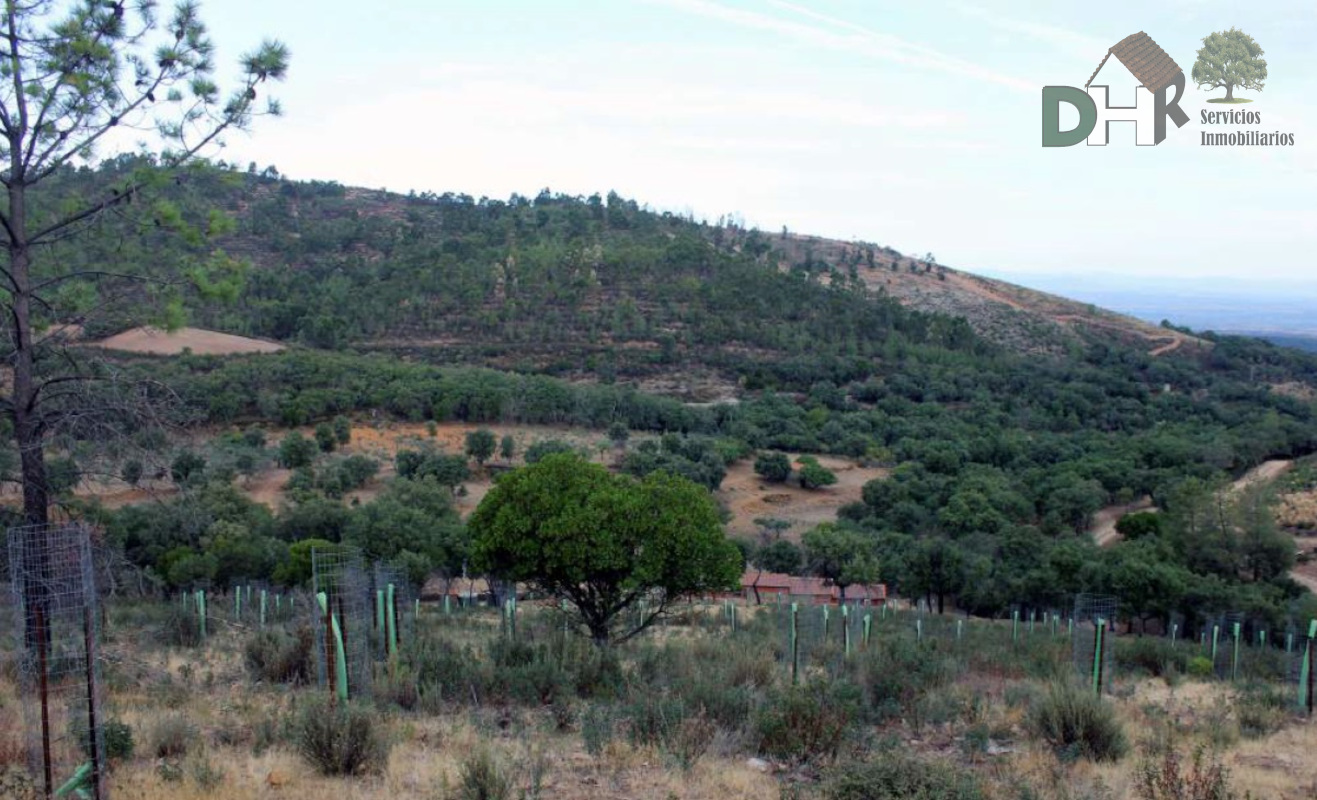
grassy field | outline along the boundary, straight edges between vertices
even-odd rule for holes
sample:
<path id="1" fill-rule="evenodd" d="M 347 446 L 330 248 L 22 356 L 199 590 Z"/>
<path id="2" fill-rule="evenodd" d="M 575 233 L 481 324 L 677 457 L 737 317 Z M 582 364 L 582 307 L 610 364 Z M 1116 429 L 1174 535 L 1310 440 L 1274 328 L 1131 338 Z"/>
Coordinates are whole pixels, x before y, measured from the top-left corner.
<path id="1" fill-rule="evenodd" d="M 735 632 L 723 606 L 689 606 L 675 620 L 605 654 L 564 628 L 561 614 L 546 605 L 521 604 L 514 638 L 493 609 L 455 610 L 427 606 L 404 626 L 400 653 L 372 664 L 372 695 L 331 706 L 318 682 L 310 617 L 271 621 L 267 630 L 217 597 L 205 642 L 197 641 L 195 618 L 170 603 L 115 604 L 109 615 L 103 651 L 104 717 L 115 728 L 109 784 L 113 797 L 154 798 L 667 798 L 788 797 L 851 800 L 913 796 L 932 798 L 1162 798 L 1149 787 L 1208 783 L 1257 797 L 1289 797 L 1317 786 L 1314 727 L 1297 714 L 1285 678 L 1292 665 L 1282 648 L 1245 648 L 1237 682 L 1215 678 L 1199 644 L 1117 635 L 1102 701 L 1079 680 L 1065 624 L 993 622 L 860 610 L 852 618 L 849 656 L 837 608 L 824 637 L 821 608 L 801 609 L 799 673 L 793 686 L 788 611 L 775 607 L 739 608 Z M 0 687 L 0 788 L 5 797 L 23 798 L 31 783 L 22 766 L 22 697 L 8 656 Z M 867 644 L 859 616 L 873 613 Z M 1200 747 L 1200 774 L 1188 774 Z"/>

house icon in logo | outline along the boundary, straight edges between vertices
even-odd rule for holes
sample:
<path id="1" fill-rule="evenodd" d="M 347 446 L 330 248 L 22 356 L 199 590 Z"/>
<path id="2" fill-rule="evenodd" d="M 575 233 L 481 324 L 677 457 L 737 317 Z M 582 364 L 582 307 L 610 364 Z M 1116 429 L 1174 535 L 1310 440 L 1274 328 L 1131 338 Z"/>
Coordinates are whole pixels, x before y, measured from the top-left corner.
<path id="1" fill-rule="evenodd" d="M 1169 115 L 1178 128 L 1188 123 L 1188 116 L 1178 105 L 1185 88 L 1185 74 L 1177 63 L 1146 33 L 1138 31 L 1109 48 L 1082 91 L 1073 87 L 1054 86 L 1045 87 L 1043 93 L 1043 143 L 1045 147 L 1070 146 L 1086 139 L 1089 146 L 1105 146 L 1109 140 L 1110 122 L 1134 122 L 1136 126 L 1136 144 L 1144 146 L 1156 145 L 1165 138 L 1165 118 Z M 1094 85 L 1094 81 L 1112 56 L 1138 81 L 1132 106 L 1111 105 L 1108 85 Z M 1059 104 L 1064 102 L 1079 110 L 1079 124 L 1068 131 L 1061 131 L 1059 125 Z M 1167 95 L 1172 88 L 1175 92 L 1168 101 Z M 1151 97 L 1145 95 L 1139 88 L 1147 90 Z"/>
<path id="2" fill-rule="evenodd" d="M 1139 81 L 1140 85 L 1154 95 L 1173 83 L 1177 75 L 1182 75 L 1183 71 L 1173 59 L 1145 32 L 1139 32 L 1126 37 L 1110 48 L 1085 85 L 1085 89 L 1089 89 L 1112 55 Z"/>

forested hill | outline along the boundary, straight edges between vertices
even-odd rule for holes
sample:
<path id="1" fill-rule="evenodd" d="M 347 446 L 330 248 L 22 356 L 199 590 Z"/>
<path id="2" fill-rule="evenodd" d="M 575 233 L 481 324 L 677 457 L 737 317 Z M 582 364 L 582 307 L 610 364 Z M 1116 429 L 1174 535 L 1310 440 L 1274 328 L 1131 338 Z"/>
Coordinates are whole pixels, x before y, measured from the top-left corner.
<path id="1" fill-rule="evenodd" d="M 579 198 L 549 194 L 499 201 L 450 194 L 405 196 L 326 183 L 282 180 L 269 170 L 262 174 L 225 171 L 191 176 L 166 192 L 186 216 L 212 204 L 231 213 L 238 229 L 220 245 L 255 264 L 237 304 L 197 309 L 192 318 L 203 327 L 327 349 L 401 350 L 438 363 L 458 362 L 583 378 L 639 380 L 647 388 L 700 401 L 766 387 L 801 390 L 823 379 L 841 385 L 902 364 L 915 349 L 938 354 L 937 358 L 984 358 L 1003 351 L 1071 358 L 1090 353 L 1093 345 L 1153 353 L 1171 352 L 1206 365 L 1231 362 L 1232 352 L 1216 354 L 1199 339 L 1044 294 L 977 277 L 883 247 L 706 224 L 648 210 L 614 195 Z M 162 233 L 142 241 L 114 234 L 110 219 L 98 258 L 168 262 L 186 257 L 182 240 Z M 70 183 L 102 181 L 132 166 L 126 159 L 109 169 L 70 178 Z M 96 336 L 139 321 L 127 317 L 105 320 L 89 333 Z"/>
<path id="2" fill-rule="evenodd" d="M 194 263 L 217 245 L 253 264 L 243 282 L 205 288 L 237 296 L 231 304 L 193 303 L 196 326 L 284 342 L 289 350 L 261 356 L 115 357 L 122 370 L 154 379 L 141 390 L 183 399 L 184 418 L 231 430 L 233 425 L 301 426 L 366 412 L 410 420 L 566 424 L 657 433 L 624 459 L 629 471 L 671 470 L 716 488 L 732 463 L 777 452 L 831 454 L 891 468 L 890 477 L 865 484 L 862 501 L 841 508 L 842 520 L 875 536 L 886 581 L 903 591 L 953 592 L 964 607 L 996 612 L 1014 602 L 1054 608 L 1075 592 L 1099 590 L 1128 597 L 1139 612 L 1252 610 L 1280 619 L 1305 592 L 1287 577 L 1295 545 L 1277 534 L 1268 517 L 1232 501 L 1227 515 L 1214 489 L 1265 459 L 1317 452 L 1317 356 L 1251 339 L 1159 328 L 868 245 L 704 224 L 649 211 L 617 196 L 580 198 L 551 195 L 495 201 L 449 195 L 413 197 L 220 169 L 180 175 L 124 214 L 100 218 L 89 235 L 62 243 L 38 262 L 45 271 L 131 263 L 147 272 Z M 1098 551 L 1085 534 L 1097 510 L 1147 497 L 1165 511 L 1166 534 Z M 109 318 L 68 313 L 45 322 L 79 323 L 90 340 L 145 321 L 136 311 Z M 110 168 L 60 176 L 66 190 L 83 192 L 137 165 L 123 160 Z M 61 306 L 95 308 L 110 279 L 98 286 L 64 283 Z M 134 440 L 190 465 L 195 454 L 142 434 Z M 70 439 L 57 445 L 74 456 L 84 443 Z M 239 463 L 223 446 L 212 457 Z M 318 486 L 309 472 L 298 485 Z"/>

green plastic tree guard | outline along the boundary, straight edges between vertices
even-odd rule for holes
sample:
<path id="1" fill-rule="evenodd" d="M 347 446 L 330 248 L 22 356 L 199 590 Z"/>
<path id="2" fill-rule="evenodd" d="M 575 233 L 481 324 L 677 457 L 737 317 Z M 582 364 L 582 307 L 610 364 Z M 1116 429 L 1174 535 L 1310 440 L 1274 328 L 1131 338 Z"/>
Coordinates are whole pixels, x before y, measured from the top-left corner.
<path id="1" fill-rule="evenodd" d="M 339 700 L 346 702 L 348 698 L 348 677 L 343 638 L 337 617 L 330 612 L 326 592 L 319 592 L 316 597 L 323 616 L 327 618 L 330 626 L 334 649 L 335 672 L 334 679 L 335 693 Z"/>

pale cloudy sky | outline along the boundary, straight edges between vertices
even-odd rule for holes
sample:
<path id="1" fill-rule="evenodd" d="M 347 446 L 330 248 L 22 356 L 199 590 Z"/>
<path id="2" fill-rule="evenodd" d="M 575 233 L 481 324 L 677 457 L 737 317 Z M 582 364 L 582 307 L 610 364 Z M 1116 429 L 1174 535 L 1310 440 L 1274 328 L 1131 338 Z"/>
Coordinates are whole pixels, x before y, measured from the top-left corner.
<path id="1" fill-rule="evenodd" d="M 287 112 L 282 120 L 261 122 L 251 137 L 231 137 L 226 159 L 275 165 L 285 174 L 395 190 L 446 191 L 501 197 L 549 188 L 576 194 L 615 191 L 653 206 L 709 217 L 731 212 L 758 226 L 880 242 L 971 270 L 1048 275 L 1109 273 L 1187 278 L 1238 276 L 1282 286 L 1317 285 L 1317 110 L 1317 5 L 1310 0 L 1063 3 L 1013 0 L 410 0 L 291 2 L 284 0 L 210 0 L 202 6 L 226 62 L 267 35 L 283 39 L 294 52 L 289 81 L 277 89 Z M 1265 50 L 1271 76 L 1249 109 L 1264 115 L 1258 130 L 1293 132 L 1295 147 L 1248 150 L 1200 147 L 1199 111 L 1209 94 L 1190 86 L 1182 103 L 1192 121 L 1157 147 L 1134 147 L 1132 126 L 1115 126 L 1110 147 L 1041 148 L 1040 87 L 1050 84 L 1083 85 L 1109 46 L 1131 33 L 1145 30 L 1189 73 L 1203 36 L 1234 25 L 1253 35 Z M 1108 65 L 1115 100 L 1124 90 Z"/>

